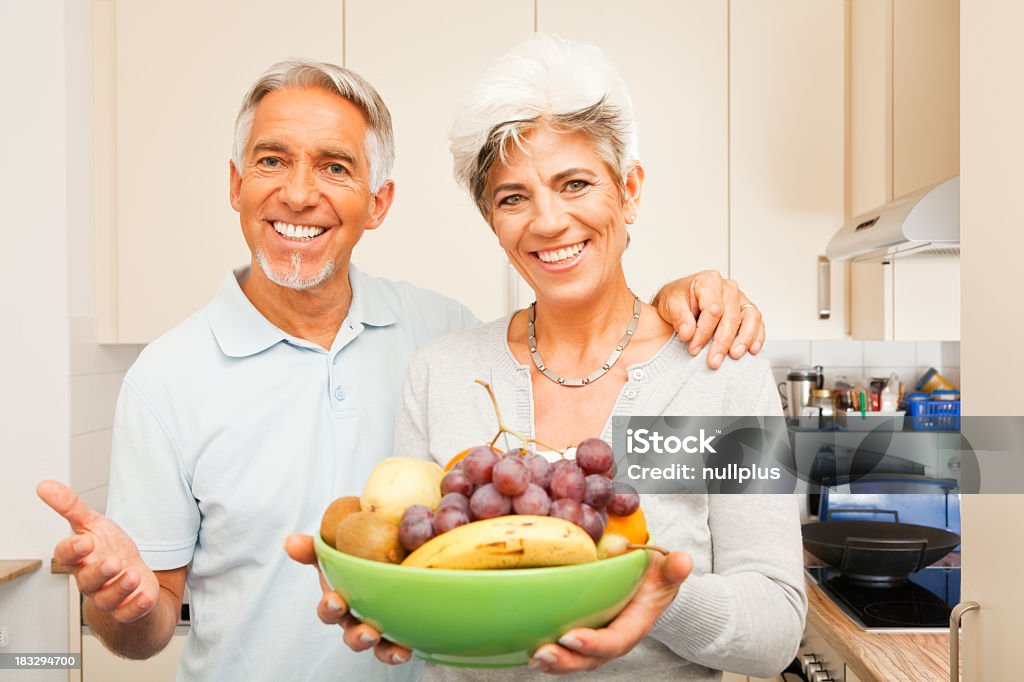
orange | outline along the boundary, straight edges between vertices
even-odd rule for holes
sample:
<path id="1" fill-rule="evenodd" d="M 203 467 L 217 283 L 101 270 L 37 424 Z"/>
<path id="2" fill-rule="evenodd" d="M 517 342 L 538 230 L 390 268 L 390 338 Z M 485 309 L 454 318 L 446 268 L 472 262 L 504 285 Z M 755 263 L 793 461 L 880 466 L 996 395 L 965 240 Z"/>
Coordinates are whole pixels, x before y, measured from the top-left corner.
<path id="1" fill-rule="evenodd" d="M 635 512 L 627 516 L 621 516 L 613 514 L 608 514 L 608 522 L 605 529 L 605 533 L 616 533 L 625 537 L 633 544 L 644 544 L 648 541 L 649 535 L 644 514 L 642 508 L 638 507 Z"/>
<path id="2" fill-rule="evenodd" d="M 462 451 L 449 460 L 444 469 L 445 472 L 451 471 L 453 467 L 465 457 L 475 446 L 473 446 Z M 497 454 L 501 454 L 501 451 L 492 446 L 491 450 Z"/>

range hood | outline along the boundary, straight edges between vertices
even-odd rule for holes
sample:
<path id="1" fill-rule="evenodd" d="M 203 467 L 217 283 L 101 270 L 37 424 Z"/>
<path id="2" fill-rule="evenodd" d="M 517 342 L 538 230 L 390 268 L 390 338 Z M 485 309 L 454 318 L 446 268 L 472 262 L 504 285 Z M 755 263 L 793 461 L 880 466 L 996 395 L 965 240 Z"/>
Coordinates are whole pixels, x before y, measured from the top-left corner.
<path id="1" fill-rule="evenodd" d="M 902 197 L 852 219 L 833 236 L 826 249 L 826 255 L 830 261 L 882 261 L 910 255 L 958 255 L 960 236 L 959 175 L 947 180 Z"/>

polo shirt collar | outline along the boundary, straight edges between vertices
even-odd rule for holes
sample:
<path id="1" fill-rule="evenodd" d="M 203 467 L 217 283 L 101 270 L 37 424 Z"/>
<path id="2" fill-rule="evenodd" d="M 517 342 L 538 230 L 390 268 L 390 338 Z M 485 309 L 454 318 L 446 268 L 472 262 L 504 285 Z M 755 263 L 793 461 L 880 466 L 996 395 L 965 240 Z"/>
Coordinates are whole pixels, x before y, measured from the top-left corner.
<path id="1" fill-rule="evenodd" d="M 398 315 L 394 304 L 386 298 L 381 287 L 376 279 L 364 274 L 350 263 L 349 268 L 349 277 L 352 290 L 352 300 L 347 318 L 354 323 L 361 323 L 368 326 L 383 327 L 397 323 Z"/>
<path id="2" fill-rule="evenodd" d="M 240 282 L 249 276 L 250 266 L 246 265 L 238 268 L 227 274 L 218 292 L 207 308 L 208 320 L 212 331 L 223 353 L 230 357 L 245 357 L 257 354 L 282 341 L 293 338 L 267 320 L 252 304 L 241 289 Z M 368 278 L 350 264 L 349 268 L 352 299 L 347 320 L 371 326 L 387 326 L 398 321 L 392 304 L 382 295 L 372 278 Z"/>

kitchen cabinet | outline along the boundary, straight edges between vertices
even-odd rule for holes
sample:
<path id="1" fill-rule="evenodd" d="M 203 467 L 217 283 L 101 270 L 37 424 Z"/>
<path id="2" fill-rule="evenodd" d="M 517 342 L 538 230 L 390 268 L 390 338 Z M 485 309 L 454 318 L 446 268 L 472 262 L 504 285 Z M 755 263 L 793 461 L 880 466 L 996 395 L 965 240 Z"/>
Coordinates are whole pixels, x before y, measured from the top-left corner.
<path id="1" fill-rule="evenodd" d="M 534 0 L 515 0 L 498 4 L 459 0 L 428 2 L 346 0 L 346 65 L 367 78 L 380 92 L 392 114 L 396 141 L 395 202 L 381 229 L 366 233 L 354 252 L 353 261 L 366 272 L 437 290 L 468 305 L 484 321 L 506 313 L 508 262 L 496 238 L 467 195 L 454 181 L 447 137 L 458 104 L 482 74 L 488 63 L 528 36 L 534 28 Z"/>
<path id="2" fill-rule="evenodd" d="M 377 85 L 394 114 L 397 152 L 395 204 L 381 229 L 366 234 L 355 251 L 354 263 L 373 274 L 411 281 L 463 300 L 484 320 L 528 303 L 533 294 L 511 272 L 494 236 L 452 178 L 446 135 L 458 102 L 492 59 L 538 29 L 600 44 L 621 70 L 635 98 L 647 183 L 625 263 L 631 286 L 645 298 L 673 277 L 711 267 L 737 278 L 763 310 L 776 337 L 827 338 L 841 336 L 842 300 L 834 296 L 831 320 L 816 319 L 815 261 L 825 235 L 840 221 L 842 201 L 842 0 L 699 1 L 683 3 L 649 0 L 632 4 L 627 12 L 610 0 L 516 0 L 496 6 L 457 0 L 441 3 L 303 0 L 283 14 L 271 0 L 249 3 L 233 0 L 211 8 L 196 1 L 95 0 L 96 260 L 98 337 L 101 342 L 146 343 L 209 301 L 229 267 L 249 259 L 236 219 L 225 198 L 232 126 L 240 96 L 258 73 L 274 60 L 297 54 L 347 64 Z M 246 32 L 236 30 L 237 16 L 246 17 Z"/>
<path id="3" fill-rule="evenodd" d="M 849 5 L 849 85 L 850 93 L 849 216 L 858 215 L 896 198 L 937 183 L 959 174 L 959 0 L 850 0 Z"/>
<path id="4" fill-rule="evenodd" d="M 133 682 L 144 679 L 150 682 L 171 682 L 176 679 L 178 663 L 187 638 L 188 627 L 178 627 L 166 647 L 156 655 L 146 660 L 131 660 L 120 657 L 105 648 L 101 641 L 87 628 L 83 628 L 81 636 L 82 645 L 81 650 L 82 659 L 81 682 Z"/>
<path id="5" fill-rule="evenodd" d="M 1006 80 L 1017 78 L 1024 64 L 1024 48 L 1019 28 L 1024 22 L 1024 5 L 993 0 L 969 0 L 961 9 L 963 47 L 961 52 L 962 96 L 962 250 L 963 326 L 961 346 L 963 406 L 965 415 L 1024 415 L 1024 365 L 1006 351 L 1024 332 L 1024 323 L 1016 297 L 1020 276 L 1020 255 L 1024 250 L 1024 207 L 1018 199 L 1024 179 L 1020 158 L 1024 143 L 1020 123 L 1024 118 L 1024 94 L 1019 87 L 1005 87 Z M 980 603 L 980 609 L 966 614 L 962 622 L 961 647 L 962 678 L 965 682 L 1021 679 L 1021 634 L 1024 630 L 1024 594 L 1020 580 L 1024 551 L 1018 528 L 1024 516 L 1024 495 L 1018 494 L 963 495 L 962 504 L 963 560 L 962 600 Z"/>
<path id="6" fill-rule="evenodd" d="M 845 335 L 842 268 L 834 268 L 829 279 L 831 286 L 831 316 L 821 320 L 818 310 L 818 260 L 830 236 L 840 227 L 844 219 L 845 115 L 844 56 L 844 0 L 733 0 L 730 4 L 729 164 L 730 168 L 730 272 L 762 310 L 772 338 L 839 339 Z"/>
<path id="7" fill-rule="evenodd" d="M 728 203 L 728 3 L 712 0 L 680 3 L 651 0 L 630 3 L 626 12 L 622 3 L 611 0 L 537 0 L 537 29 L 598 45 L 619 70 L 632 95 L 640 143 L 638 152 L 647 173 L 637 222 L 631 228 L 631 243 L 624 256 L 627 279 L 636 294 L 649 299 L 666 281 L 710 267 L 727 273 L 729 264 Z M 757 302 L 768 292 L 752 292 L 747 281 L 742 284 Z"/>
<path id="8" fill-rule="evenodd" d="M 899 197 L 959 174 L 959 0 L 853 0 L 849 5 L 850 152 L 848 173 L 849 217 L 856 216 Z M 855 338 L 869 340 L 959 340 L 960 335 L 959 256 L 951 251 L 898 258 L 890 262 L 850 263 L 848 273 L 850 334 Z"/>
<path id="9" fill-rule="evenodd" d="M 141 679 L 150 682 L 173 682 L 176 678 L 177 666 L 185 645 L 189 629 L 187 625 L 178 625 L 166 647 L 153 657 L 143 660 L 134 660 L 123 658 L 107 649 L 89 627 L 83 623 L 81 608 L 82 599 L 73 576 L 68 576 L 68 593 L 69 597 L 68 624 L 69 653 L 81 654 L 81 668 L 68 671 L 68 682 L 134 682 Z"/>
<path id="10" fill-rule="evenodd" d="M 748 676 L 729 672 L 724 672 L 721 679 L 721 682 L 748 682 L 749 679 Z"/>
<path id="11" fill-rule="evenodd" d="M 636 293 L 648 299 L 668 280 L 705 267 L 726 270 L 728 263 L 727 214 L 726 6 L 712 0 L 694 3 L 637 2 L 624 14 L 618 2 L 569 0 L 507 2 L 498 7 L 462 0 L 440 4 L 404 3 L 387 24 L 379 21 L 380 2 L 349 0 L 346 11 L 346 65 L 364 75 L 381 91 L 393 114 L 397 147 L 395 204 L 383 228 L 364 235 L 353 260 L 369 272 L 430 287 L 468 304 L 483 320 L 503 315 L 511 304 L 521 308 L 534 298 L 530 289 L 509 268 L 495 237 L 462 189 L 453 182 L 446 136 L 458 104 L 491 62 L 537 29 L 601 45 L 620 70 L 633 94 L 647 175 L 639 217 L 625 258 L 628 280 Z M 444 78 L 411 78 L 409 54 L 421 55 L 415 69 L 425 74 L 444 74 Z"/>
<path id="12" fill-rule="evenodd" d="M 288 4 L 286 12 L 276 0 L 228 0 L 212 3 L 196 0 L 94 0 L 94 208 L 97 338 L 100 343 L 144 343 L 152 340 L 210 300 L 229 268 L 249 261 L 237 218 L 228 201 L 228 178 L 234 120 L 242 96 L 255 78 L 273 62 L 297 55 L 338 62 L 343 56 L 343 3 L 336 0 L 297 0 Z"/>

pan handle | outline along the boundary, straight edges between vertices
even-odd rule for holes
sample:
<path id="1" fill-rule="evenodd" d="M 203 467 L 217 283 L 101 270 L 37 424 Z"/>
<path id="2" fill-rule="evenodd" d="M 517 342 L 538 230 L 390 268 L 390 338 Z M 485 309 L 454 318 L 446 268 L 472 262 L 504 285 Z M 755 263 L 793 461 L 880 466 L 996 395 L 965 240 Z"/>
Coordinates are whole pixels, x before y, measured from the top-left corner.
<path id="1" fill-rule="evenodd" d="M 894 518 L 894 523 L 899 523 L 899 510 L 860 508 L 835 508 L 833 509 L 829 509 L 827 516 L 827 521 L 832 521 L 834 514 L 839 513 L 880 514 L 891 514 Z"/>
<path id="2" fill-rule="evenodd" d="M 950 682 L 959 682 L 960 677 L 959 662 L 959 638 L 962 615 L 969 611 L 981 609 L 979 603 L 972 601 L 966 601 L 958 604 L 954 607 L 950 615 L 949 638 L 950 664 Z"/>

